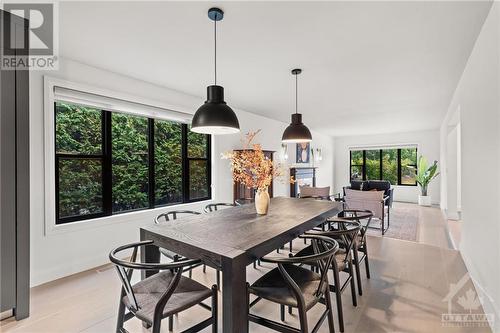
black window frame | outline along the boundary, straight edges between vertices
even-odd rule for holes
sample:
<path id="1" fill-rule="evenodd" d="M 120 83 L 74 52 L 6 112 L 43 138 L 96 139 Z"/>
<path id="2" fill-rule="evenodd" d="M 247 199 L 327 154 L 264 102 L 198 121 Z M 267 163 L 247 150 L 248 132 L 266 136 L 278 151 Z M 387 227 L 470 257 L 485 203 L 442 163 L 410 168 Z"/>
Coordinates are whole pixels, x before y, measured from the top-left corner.
<path id="1" fill-rule="evenodd" d="M 94 109 L 101 111 L 101 116 L 102 122 L 101 131 L 102 139 L 101 154 L 70 154 L 57 152 L 56 118 L 57 106 L 58 101 L 54 101 L 54 134 L 55 160 L 55 206 L 56 226 L 73 222 L 89 220 L 102 217 L 119 215 L 121 214 L 158 208 L 189 203 L 203 201 L 212 199 L 212 162 L 211 145 L 212 139 L 211 135 L 206 135 L 206 158 L 189 158 L 188 153 L 188 140 L 189 124 L 178 122 L 181 126 L 182 181 L 182 202 L 169 203 L 160 205 L 155 203 L 155 119 L 150 117 L 137 115 L 148 119 L 148 203 L 148 207 L 131 210 L 117 212 L 113 212 L 112 207 L 112 123 L 112 113 L 117 111 L 112 111 L 94 107 Z M 61 218 L 59 215 L 59 182 L 60 178 L 59 169 L 59 159 L 75 159 L 79 160 L 100 159 L 102 162 L 102 175 L 101 179 L 102 189 L 102 205 L 103 211 L 99 213 L 65 217 Z M 203 160 L 207 161 L 206 175 L 207 177 L 207 197 L 192 199 L 189 196 L 189 160 Z M 69 103 L 78 106 L 78 103 Z"/>
<path id="2" fill-rule="evenodd" d="M 383 180 L 383 150 L 392 150 L 397 149 L 397 184 L 393 184 L 391 185 L 404 186 L 417 186 L 417 183 L 413 184 L 403 184 L 402 181 L 401 149 L 415 149 L 416 156 L 418 156 L 418 147 L 412 148 L 410 147 L 396 148 L 374 149 L 358 149 L 360 150 L 352 149 L 349 152 L 349 169 L 350 173 L 349 177 L 350 181 L 353 180 L 361 180 L 366 181 L 367 174 L 366 171 L 366 151 L 373 150 L 379 150 L 379 158 L 380 164 L 379 179 L 370 179 L 373 180 Z M 352 165 L 352 153 L 355 151 L 362 151 L 363 159 L 362 165 L 356 164 Z M 362 174 L 362 179 L 352 179 L 352 167 L 354 166 L 361 167 L 363 175 Z M 418 172 L 417 165 L 411 164 L 406 165 L 415 167 L 416 172 Z"/>

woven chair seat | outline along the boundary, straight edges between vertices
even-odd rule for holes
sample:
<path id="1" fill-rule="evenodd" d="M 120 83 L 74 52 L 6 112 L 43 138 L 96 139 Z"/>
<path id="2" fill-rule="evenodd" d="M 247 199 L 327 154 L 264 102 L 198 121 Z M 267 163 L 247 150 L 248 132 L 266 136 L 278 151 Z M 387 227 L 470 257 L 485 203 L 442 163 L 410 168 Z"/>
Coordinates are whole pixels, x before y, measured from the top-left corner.
<path id="1" fill-rule="evenodd" d="M 251 293 L 257 296 L 279 304 L 295 307 L 298 307 L 297 300 L 281 274 L 278 268 L 274 268 L 256 281 L 249 289 Z M 320 275 L 304 268 L 290 264 L 285 264 L 284 267 L 287 272 L 299 287 L 305 300 L 305 306 L 307 310 L 313 307 L 319 301 L 315 293 L 319 286 L 321 277 Z M 328 285 L 324 284 L 324 290 Z"/>
<path id="2" fill-rule="evenodd" d="M 151 324 L 152 324 L 156 305 L 172 280 L 174 275 L 169 271 L 164 271 L 151 276 L 137 283 L 132 287 L 134 292 L 139 309 L 135 313 L 136 317 Z M 211 297 L 212 293 L 210 289 L 199 283 L 191 279 L 182 276 L 177 287 L 165 306 L 162 319 L 164 318 L 187 309 L 202 302 L 204 300 Z M 128 297 L 124 296 L 122 300 L 129 310 L 131 307 Z"/>

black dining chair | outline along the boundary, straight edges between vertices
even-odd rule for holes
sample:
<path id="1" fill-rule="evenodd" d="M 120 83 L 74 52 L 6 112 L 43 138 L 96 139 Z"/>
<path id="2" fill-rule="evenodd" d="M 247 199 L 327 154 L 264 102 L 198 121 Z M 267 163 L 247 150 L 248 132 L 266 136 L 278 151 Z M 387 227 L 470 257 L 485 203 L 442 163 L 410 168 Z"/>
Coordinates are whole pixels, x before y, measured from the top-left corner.
<path id="1" fill-rule="evenodd" d="M 195 211 L 185 210 L 178 210 L 174 211 L 169 211 L 158 215 L 155 219 L 155 223 L 158 224 L 169 222 L 173 220 L 176 220 L 178 215 L 201 215 L 201 213 Z M 177 261 L 183 257 L 172 251 L 160 247 L 159 249 L 162 254 L 173 261 Z M 188 271 L 189 277 L 192 278 L 192 270 L 197 267 L 203 265 L 203 272 L 206 273 L 206 264 L 199 264 L 192 267 L 187 267 L 184 271 Z M 220 273 L 217 269 L 216 276 L 216 282 L 219 289 L 220 289 Z"/>
<path id="2" fill-rule="evenodd" d="M 125 322 L 135 317 L 139 319 L 148 326 L 152 326 L 152 333 L 160 333 L 161 322 L 165 317 L 170 317 L 169 328 L 171 330 L 172 316 L 198 304 L 211 312 L 210 318 L 206 319 L 183 332 L 198 332 L 211 325 L 213 333 L 217 333 L 217 288 L 214 284 L 211 289 L 195 281 L 182 275 L 184 269 L 198 264 L 202 261 L 195 259 L 182 259 L 176 262 L 164 263 L 140 263 L 136 262 L 138 248 L 142 246 L 152 246 L 154 242 L 149 240 L 125 245 L 115 248 L 109 255 L 109 259 L 115 266 L 122 284 L 121 290 L 116 331 L 118 333 L 129 333 L 123 326 Z M 132 285 L 131 278 L 134 270 L 159 270 L 160 272 L 151 276 Z M 118 254 L 128 249 L 133 249 L 130 261 L 118 258 Z M 202 302 L 211 297 L 211 307 Z"/>
<path id="3" fill-rule="evenodd" d="M 235 200 L 235 205 L 238 206 L 242 206 L 247 204 L 251 204 L 255 202 L 255 200 L 254 199 L 246 198 L 248 199 L 240 198 Z"/>
<path id="4" fill-rule="evenodd" d="M 320 191 L 316 196 L 315 192 L 314 192 L 316 188 L 312 187 L 308 190 L 309 195 L 304 195 L 298 194 L 297 198 L 304 199 L 326 200 L 331 201 L 335 201 L 334 199 L 340 194 L 328 195 L 324 195 L 321 190 L 322 188 L 318 188 Z M 322 231 L 326 230 L 326 227 L 327 221 L 325 218 L 325 222 L 315 229 L 321 229 Z M 292 239 L 289 243 L 289 251 L 292 252 L 293 250 L 293 241 Z M 307 244 L 307 240 L 305 238 L 304 240 L 304 244 Z M 277 251 L 279 254 L 279 249 Z"/>
<path id="5" fill-rule="evenodd" d="M 308 333 L 307 311 L 318 303 L 325 304 L 326 308 L 311 332 L 317 332 L 326 318 L 328 318 L 329 331 L 334 332 L 333 310 L 328 280 L 328 269 L 334 261 L 334 256 L 339 248 L 338 243 L 332 238 L 314 235 L 304 235 L 299 237 L 310 239 L 312 243 L 313 253 L 305 256 L 264 258 L 260 259 L 265 262 L 277 264 L 276 268 L 267 273 L 251 285 L 248 285 L 248 319 L 253 322 L 280 332 L 289 333 L 293 332 L 300 333 Z M 263 299 L 280 304 L 282 322 L 284 318 L 284 310 L 285 306 L 293 307 L 298 309 L 300 325 L 300 329 L 250 313 L 250 308 Z M 299 266 L 305 264 L 318 266 L 318 273 Z M 250 303 L 250 294 L 256 295 L 256 299 Z"/>
<path id="6" fill-rule="evenodd" d="M 209 204 L 205 206 L 204 211 L 205 213 L 209 213 L 215 211 L 216 211 L 221 207 L 233 207 L 236 205 L 232 203 L 212 203 L 214 204 Z"/>
<path id="7" fill-rule="evenodd" d="M 356 241 L 353 247 L 353 261 L 356 271 L 356 277 L 358 288 L 358 294 L 362 296 L 362 285 L 360 269 L 361 263 L 363 260 L 365 264 L 365 271 L 367 279 L 370 279 L 370 273 L 368 253 L 368 247 L 366 237 L 369 226 L 373 216 L 372 212 L 368 210 L 362 210 L 346 209 L 338 214 L 338 217 L 328 219 L 329 223 L 337 223 L 339 228 L 343 228 L 344 221 L 355 221 L 360 222 L 361 228 L 356 238 Z M 341 241 L 339 246 L 344 247 Z"/>
<path id="8" fill-rule="evenodd" d="M 170 211 L 162 213 L 156 216 L 154 220 L 155 224 L 167 223 L 177 219 L 179 215 L 201 215 L 201 213 L 195 211 L 187 210 L 176 210 L 174 211 Z M 160 253 L 169 259 L 173 260 L 175 262 L 182 258 L 182 256 L 168 249 L 163 248 L 159 248 Z M 194 269 L 202 264 L 192 267 L 187 267 L 185 270 L 189 272 L 189 277 L 192 278 L 192 269 Z"/>
<path id="9" fill-rule="evenodd" d="M 306 235 L 318 235 L 334 239 L 345 246 L 335 253 L 335 260 L 332 260 L 330 267 L 333 273 L 334 280 L 334 284 L 330 286 L 330 291 L 335 293 L 336 299 L 340 331 L 344 333 L 344 323 L 342 301 L 342 294 L 349 284 L 350 286 L 353 306 L 357 306 L 356 288 L 355 285 L 353 263 L 352 254 L 355 242 L 356 236 L 361 228 L 360 222 L 355 221 L 346 221 L 342 222 L 343 228 L 336 230 L 332 229 L 327 231 L 311 231 L 306 233 Z M 307 256 L 314 254 L 314 248 L 310 245 L 297 253 L 296 256 Z M 347 278 L 342 285 L 340 281 L 340 273 L 343 272 L 347 274 Z M 318 271 L 318 265 L 311 263 L 311 270 Z M 288 311 L 291 312 L 291 307 Z"/>

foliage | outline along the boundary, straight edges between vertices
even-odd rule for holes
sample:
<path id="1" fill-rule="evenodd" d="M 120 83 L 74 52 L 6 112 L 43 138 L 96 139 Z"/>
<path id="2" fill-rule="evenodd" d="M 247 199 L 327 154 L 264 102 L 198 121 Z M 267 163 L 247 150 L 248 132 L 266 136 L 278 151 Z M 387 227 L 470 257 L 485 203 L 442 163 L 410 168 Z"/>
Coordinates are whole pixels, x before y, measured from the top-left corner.
<path id="1" fill-rule="evenodd" d="M 432 165 L 428 168 L 427 160 L 421 155 L 418 160 L 418 171 L 416 181 L 420 185 L 421 189 L 422 196 L 426 196 L 429 183 L 440 174 L 437 171 L 438 162 L 434 161 Z"/>
<path id="2" fill-rule="evenodd" d="M 222 155 L 222 159 L 230 159 L 231 168 L 233 175 L 233 182 L 238 182 L 250 188 L 261 190 L 267 190 L 271 183 L 274 177 L 282 177 L 284 174 L 284 169 L 279 165 L 274 166 L 272 161 L 267 157 L 265 155 L 260 144 L 253 143 L 253 140 L 260 130 L 253 132 L 246 133 L 246 138 L 244 142 L 244 149 L 242 150 L 227 152 Z"/>
<path id="3" fill-rule="evenodd" d="M 63 103 L 57 103 L 56 108 L 56 152 L 68 157 L 60 157 L 58 166 L 59 184 L 59 214 L 61 218 L 70 216 L 103 213 L 101 180 L 102 176 L 102 159 L 88 159 L 84 160 L 74 159 L 70 156 L 81 154 L 102 154 L 102 139 L 101 134 L 102 112 L 96 109 Z"/>

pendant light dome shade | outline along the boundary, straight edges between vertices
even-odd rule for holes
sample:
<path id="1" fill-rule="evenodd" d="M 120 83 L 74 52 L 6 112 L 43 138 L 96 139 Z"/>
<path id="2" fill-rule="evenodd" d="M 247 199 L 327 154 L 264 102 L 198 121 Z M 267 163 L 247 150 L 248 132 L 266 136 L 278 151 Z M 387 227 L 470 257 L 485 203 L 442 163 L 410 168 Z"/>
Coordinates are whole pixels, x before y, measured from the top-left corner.
<path id="1" fill-rule="evenodd" d="M 312 142 L 312 136 L 310 130 L 302 122 L 302 114 L 296 113 L 291 115 L 291 123 L 285 130 L 282 136 L 282 142 L 287 143 L 295 143 Z"/>
<path id="2" fill-rule="evenodd" d="M 233 134 L 240 132 L 239 123 L 237 117 L 233 110 L 228 106 L 224 100 L 224 87 L 217 85 L 217 36 L 216 32 L 217 22 L 222 20 L 224 16 L 223 10 L 216 8 L 210 8 L 208 12 L 208 16 L 214 23 L 214 79 L 214 84 L 207 87 L 207 99 L 203 105 L 197 110 L 193 117 L 191 127 L 191 131 L 198 133 L 219 135 L 222 134 Z"/>
<path id="3" fill-rule="evenodd" d="M 222 86 L 212 85 L 207 87 L 207 100 L 196 112 L 192 120 L 191 131 L 198 133 L 209 134 L 232 134 L 240 132 L 239 122 L 235 113 L 224 101 L 224 89 Z"/>
<path id="4" fill-rule="evenodd" d="M 291 73 L 295 76 L 295 86 L 296 90 L 295 107 L 295 113 L 291 115 L 291 123 L 285 130 L 282 136 L 282 143 L 303 143 L 312 141 L 312 136 L 310 131 L 307 126 L 304 125 L 302 121 L 302 114 L 298 112 L 298 83 L 297 76 L 303 71 L 300 69 L 293 69 Z"/>

